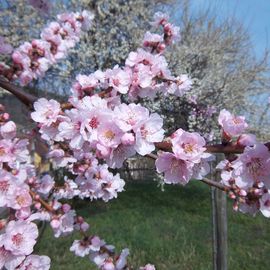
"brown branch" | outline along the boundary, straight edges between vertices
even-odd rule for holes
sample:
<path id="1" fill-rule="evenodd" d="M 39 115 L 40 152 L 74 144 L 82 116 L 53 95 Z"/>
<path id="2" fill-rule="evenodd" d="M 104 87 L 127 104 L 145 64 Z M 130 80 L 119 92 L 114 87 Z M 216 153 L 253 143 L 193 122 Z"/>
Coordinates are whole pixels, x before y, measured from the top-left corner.
<path id="1" fill-rule="evenodd" d="M 220 144 L 206 145 L 206 152 L 213 153 L 235 154 L 240 154 L 244 152 L 245 147 L 234 143 L 229 143 L 226 145 Z M 159 150 L 168 151 L 172 151 L 172 146 L 170 142 L 167 142 L 163 141 L 165 142 L 155 143 L 155 145 Z M 270 151 L 270 142 L 268 142 L 264 144 Z"/>
<path id="2" fill-rule="evenodd" d="M 50 205 L 38 196 L 34 191 L 30 190 L 29 192 L 33 199 L 34 200 L 38 202 L 48 211 L 52 213 L 55 212 L 55 211 L 51 205 Z"/>
<path id="3" fill-rule="evenodd" d="M 207 178 L 203 178 L 202 180 L 198 180 L 210 186 L 215 187 L 225 192 L 227 192 L 231 191 L 231 188 L 220 183 L 209 179 Z"/>
<path id="4" fill-rule="evenodd" d="M 22 88 L 10 83 L 10 82 L 0 79 L 0 87 L 15 95 L 21 102 L 27 106 L 32 109 L 33 108 L 33 104 L 37 99 L 38 98 L 34 96 L 25 92 Z"/>

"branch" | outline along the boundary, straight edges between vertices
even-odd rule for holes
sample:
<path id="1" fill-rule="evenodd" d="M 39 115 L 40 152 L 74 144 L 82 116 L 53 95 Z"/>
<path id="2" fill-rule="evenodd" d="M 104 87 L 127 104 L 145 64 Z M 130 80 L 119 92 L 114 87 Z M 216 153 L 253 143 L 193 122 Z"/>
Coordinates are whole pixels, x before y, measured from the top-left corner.
<path id="1" fill-rule="evenodd" d="M 229 143 L 225 145 L 221 144 L 206 145 L 206 152 L 213 153 L 235 154 L 240 154 L 244 152 L 245 146 L 243 146 L 233 143 Z M 161 150 L 166 151 L 170 151 L 172 150 L 172 146 L 170 142 L 163 141 L 165 142 L 155 143 L 155 145 L 156 147 Z M 268 142 L 264 144 L 270 151 L 270 142 Z"/>
<path id="2" fill-rule="evenodd" d="M 6 81 L 0 79 L 0 86 L 15 95 L 19 100 L 30 108 L 32 109 L 33 108 L 33 104 L 37 99 L 38 98 L 34 96 L 25 92 L 23 88 L 14 85 Z M 206 145 L 206 151 L 210 153 L 214 153 L 235 154 L 239 154 L 243 152 L 245 147 L 243 146 L 238 145 L 234 143 L 229 143 L 225 145 L 221 144 Z M 172 150 L 172 146 L 170 142 L 164 141 L 159 143 L 155 143 L 155 146 L 160 150 L 166 151 L 170 151 Z M 103 97 L 111 91 L 111 89 L 109 88 L 97 94 L 101 97 Z M 63 103 L 62 105 L 62 109 L 69 109 L 73 106 L 69 103 Z M 270 142 L 265 143 L 265 144 L 268 148 L 270 151 Z"/>
<path id="3" fill-rule="evenodd" d="M 231 189 L 231 188 L 220 183 L 209 179 L 207 178 L 203 178 L 202 180 L 198 180 L 210 186 L 215 187 L 225 192 L 229 192 Z"/>
<path id="4" fill-rule="evenodd" d="M 10 82 L 0 79 L 0 87 L 15 95 L 21 102 L 27 106 L 32 109 L 33 108 L 33 104 L 37 99 L 38 98 L 34 96 L 25 92 L 22 88 L 10 83 Z"/>
<path id="5" fill-rule="evenodd" d="M 52 208 L 52 206 L 50 205 L 42 199 L 38 196 L 40 195 L 37 195 L 34 191 L 30 190 L 29 192 L 33 199 L 34 200 L 40 203 L 47 211 L 52 213 L 56 211 Z"/>

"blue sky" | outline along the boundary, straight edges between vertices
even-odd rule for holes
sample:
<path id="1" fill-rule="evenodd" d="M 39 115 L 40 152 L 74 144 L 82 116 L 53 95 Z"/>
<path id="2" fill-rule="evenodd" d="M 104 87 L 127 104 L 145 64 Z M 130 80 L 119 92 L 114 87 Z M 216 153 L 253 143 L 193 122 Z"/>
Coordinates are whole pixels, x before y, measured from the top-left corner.
<path id="1" fill-rule="evenodd" d="M 248 28 L 252 42 L 253 42 L 256 56 L 260 57 L 265 47 L 270 47 L 270 0 L 191 0 L 193 10 L 195 11 L 201 8 L 208 7 L 209 3 L 213 9 L 221 19 L 233 15 Z"/>

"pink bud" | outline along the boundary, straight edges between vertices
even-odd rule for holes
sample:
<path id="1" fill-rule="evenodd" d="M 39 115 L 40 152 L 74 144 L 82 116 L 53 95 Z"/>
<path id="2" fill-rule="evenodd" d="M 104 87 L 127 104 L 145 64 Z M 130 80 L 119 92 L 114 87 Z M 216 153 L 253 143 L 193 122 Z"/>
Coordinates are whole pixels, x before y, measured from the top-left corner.
<path id="1" fill-rule="evenodd" d="M 263 190 L 261 189 L 254 189 L 253 191 L 256 196 L 261 196 L 263 194 Z"/>
<path id="2" fill-rule="evenodd" d="M 29 217 L 31 213 L 31 211 L 30 207 L 25 207 L 27 208 L 21 208 L 21 209 L 16 211 L 15 215 L 17 219 L 25 219 Z"/>
<path id="3" fill-rule="evenodd" d="M 63 204 L 62 207 L 62 211 L 63 209 L 64 213 L 66 213 L 70 211 L 71 207 L 69 204 Z"/>
<path id="4" fill-rule="evenodd" d="M 165 50 L 166 46 L 164 43 L 160 43 L 157 48 L 158 53 L 159 52 L 163 52 Z"/>
<path id="5" fill-rule="evenodd" d="M 233 204 L 233 209 L 234 211 L 238 211 L 239 208 L 238 203 L 236 200 Z"/>
<path id="6" fill-rule="evenodd" d="M 246 196 L 247 194 L 247 192 L 245 190 L 241 189 L 240 189 L 238 193 L 240 196 Z"/>
<path id="7" fill-rule="evenodd" d="M 80 227 L 82 231 L 86 232 L 89 228 L 90 227 L 88 223 L 84 222 L 80 225 L 82 226 Z"/>
<path id="8" fill-rule="evenodd" d="M 37 210 L 41 209 L 41 203 L 37 202 L 39 203 L 35 203 L 35 205 L 34 205 Z"/>
<path id="9" fill-rule="evenodd" d="M 77 218 L 77 222 L 80 223 L 84 222 L 84 218 L 82 216 L 78 216 Z"/>
<path id="10" fill-rule="evenodd" d="M 60 227 L 60 225 L 61 225 L 59 220 L 55 219 L 51 220 L 50 224 L 53 229 L 56 229 Z"/>
<path id="11" fill-rule="evenodd" d="M 32 177 L 28 179 L 28 183 L 30 184 L 33 184 L 35 180 L 34 179 L 33 177 Z"/>
<path id="12" fill-rule="evenodd" d="M 232 192 L 229 193 L 229 198 L 234 199 L 236 198 L 236 195 Z"/>
<path id="13" fill-rule="evenodd" d="M 133 145 L 135 141 L 135 138 L 133 134 L 131 133 L 126 133 L 122 136 L 121 141 L 123 145 Z"/>
<path id="14" fill-rule="evenodd" d="M 3 115 L 3 119 L 6 120 L 8 120 L 10 116 L 8 113 L 4 113 Z"/>

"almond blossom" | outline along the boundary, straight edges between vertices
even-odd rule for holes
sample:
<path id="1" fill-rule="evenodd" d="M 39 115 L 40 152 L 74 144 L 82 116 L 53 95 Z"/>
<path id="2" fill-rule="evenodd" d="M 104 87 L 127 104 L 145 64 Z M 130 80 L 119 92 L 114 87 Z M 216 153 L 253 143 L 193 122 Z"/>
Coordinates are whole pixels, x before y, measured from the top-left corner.
<path id="1" fill-rule="evenodd" d="M 175 184 L 179 183 L 183 185 L 187 184 L 190 179 L 191 179 L 192 173 L 192 163 L 177 158 L 173 153 L 163 152 L 164 153 L 160 153 L 157 159 L 155 164 L 156 164 L 157 171 L 160 173 L 164 173 L 164 182 L 168 184 Z"/>
<path id="2" fill-rule="evenodd" d="M 26 257 L 26 258 L 23 262 L 19 267 L 18 270 L 49 270 L 51 261 L 49 257 L 48 256 L 30 255 Z"/>
<path id="3" fill-rule="evenodd" d="M 227 135 L 228 136 L 232 137 L 241 135 L 248 126 L 246 122 L 245 121 L 245 117 L 243 116 L 235 116 L 233 115 L 228 111 L 224 109 L 222 110 L 221 111 L 218 120 L 218 122 L 223 129 L 223 130 Z"/>
<path id="4" fill-rule="evenodd" d="M 21 221 L 10 221 L 7 225 L 5 229 L 5 233 L 0 236 L 1 238 L 1 243 L 5 249 L 9 251 L 14 255 L 18 255 L 22 256 L 31 254 L 33 252 L 33 248 L 36 242 L 36 239 L 38 235 L 38 230 L 37 225 L 31 222 Z"/>

